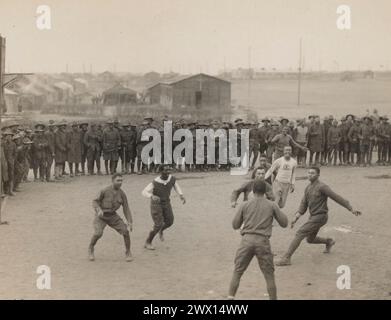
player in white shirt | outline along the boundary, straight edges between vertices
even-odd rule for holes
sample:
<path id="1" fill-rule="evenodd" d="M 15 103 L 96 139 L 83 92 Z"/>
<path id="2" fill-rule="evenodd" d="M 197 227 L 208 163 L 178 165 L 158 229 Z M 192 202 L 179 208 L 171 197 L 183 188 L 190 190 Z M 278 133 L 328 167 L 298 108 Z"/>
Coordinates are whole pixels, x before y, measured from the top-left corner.
<path id="1" fill-rule="evenodd" d="M 288 146 L 284 146 L 284 156 L 279 158 L 274 161 L 271 167 L 267 172 L 265 176 L 265 180 L 269 177 L 277 170 L 277 174 L 273 183 L 273 190 L 275 197 L 275 201 L 280 208 L 284 208 L 289 192 L 293 192 L 295 187 L 295 171 L 297 166 L 297 162 L 292 156 L 292 147 Z"/>

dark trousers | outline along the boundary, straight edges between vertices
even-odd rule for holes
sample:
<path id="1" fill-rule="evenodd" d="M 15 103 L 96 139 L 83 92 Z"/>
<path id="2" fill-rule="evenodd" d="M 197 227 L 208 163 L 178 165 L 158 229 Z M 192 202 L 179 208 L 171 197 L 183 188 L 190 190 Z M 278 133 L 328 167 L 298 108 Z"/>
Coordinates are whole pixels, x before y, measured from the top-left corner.
<path id="1" fill-rule="evenodd" d="M 328 218 L 328 214 L 317 214 L 310 217 L 307 222 L 303 224 L 297 232 L 294 238 L 289 247 L 285 257 L 290 258 L 299 246 L 302 240 L 306 238 L 308 243 L 313 244 L 327 244 L 329 239 L 318 237 L 317 235 L 321 227 L 327 223 Z"/>
<path id="2" fill-rule="evenodd" d="M 156 235 L 158 233 L 163 231 L 173 225 L 174 217 L 172 209 L 170 202 L 160 203 L 156 204 L 151 202 L 151 216 L 153 220 L 154 224 L 153 228 L 149 234 L 147 239 L 147 243 L 151 243 Z"/>
<path id="3" fill-rule="evenodd" d="M 47 154 L 46 157 L 46 170 L 45 177 L 47 181 L 50 181 L 51 173 L 51 168 L 53 164 L 54 160 L 54 158 L 51 154 Z"/>
<path id="4" fill-rule="evenodd" d="M 264 276 L 266 282 L 269 298 L 273 300 L 277 299 L 277 295 L 274 274 L 274 269 L 273 256 L 270 245 L 269 238 L 261 235 L 253 234 L 244 234 L 240 246 L 237 251 L 235 259 L 235 266 L 229 290 L 229 295 L 234 297 L 240 284 L 240 279 L 254 257 L 255 256 L 257 258 L 259 266 Z"/>

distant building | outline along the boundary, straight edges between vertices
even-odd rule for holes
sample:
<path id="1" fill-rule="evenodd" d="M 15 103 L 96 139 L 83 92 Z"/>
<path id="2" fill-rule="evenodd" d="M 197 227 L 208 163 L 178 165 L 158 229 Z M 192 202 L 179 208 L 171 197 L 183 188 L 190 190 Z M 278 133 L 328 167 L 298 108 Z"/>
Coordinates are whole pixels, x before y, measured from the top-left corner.
<path id="1" fill-rule="evenodd" d="M 226 110 L 230 108 L 231 100 L 231 83 L 225 80 L 201 73 L 196 75 L 182 77 L 159 83 L 148 89 L 149 100 L 151 104 L 159 104 L 168 108 L 185 107 L 194 107 L 198 109 L 211 108 L 217 108 Z"/>
<path id="2" fill-rule="evenodd" d="M 75 93 L 74 97 L 73 95 L 73 100 L 74 104 L 92 104 L 93 102 L 94 95 L 88 92 L 84 92 L 80 93 Z"/>
<path id="3" fill-rule="evenodd" d="M 73 85 L 75 94 L 85 93 L 87 91 L 88 87 L 88 81 L 82 78 L 75 78 L 73 81 Z"/>
<path id="4" fill-rule="evenodd" d="M 112 73 L 108 71 L 106 71 L 101 73 L 98 76 L 98 77 L 101 81 L 108 82 L 112 82 L 117 80 L 117 76 Z"/>
<path id="5" fill-rule="evenodd" d="M 129 88 L 127 88 L 121 85 L 122 84 L 118 84 L 113 87 L 103 92 L 102 97 L 103 95 L 103 104 L 108 105 L 133 104 L 137 103 L 137 92 Z"/>
<path id="6" fill-rule="evenodd" d="M 146 81 L 152 83 L 152 82 L 156 82 L 160 80 L 160 73 L 153 71 L 147 73 L 143 76 Z"/>
<path id="7" fill-rule="evenodd" d="M 65 104 L 70 103 L 74 92 L 73 90 L 73 86 L 67 82 L 61 81 L 62 82 L 58 82 L 54 83 L 53 88 L 54 88 L 56 92 L 55 99 L 56 102 L 65 103 Z"/>
<path id="8" fill-rule="evenodd" d="M 10 89 L 4 88 L 4 98 L 7 112 L 10 113 L 15 113 L 22 110 L 18 110 L 18 106 L 19 102 L 18 94 Z"/>

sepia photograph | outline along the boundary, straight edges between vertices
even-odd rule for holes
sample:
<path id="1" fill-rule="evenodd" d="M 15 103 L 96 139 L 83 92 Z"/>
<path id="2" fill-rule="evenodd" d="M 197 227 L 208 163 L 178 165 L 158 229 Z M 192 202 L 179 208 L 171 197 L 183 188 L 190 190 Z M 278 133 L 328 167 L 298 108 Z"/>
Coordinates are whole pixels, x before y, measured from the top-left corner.
<path id="1" fill-rule="evenodd" d="M 391 192 L 391 2 L 387 0 L 142 0 L 0 0 L 1 209 L 0 214 L 0 300 L 134 300 L 144 304 L 134 315 L 174 317 L 187 316 L 245 316 L 256 307 L 250 301 L 273 300 L 391 300 Z M 182 308 L 178 301 L 194 301 Z"/>

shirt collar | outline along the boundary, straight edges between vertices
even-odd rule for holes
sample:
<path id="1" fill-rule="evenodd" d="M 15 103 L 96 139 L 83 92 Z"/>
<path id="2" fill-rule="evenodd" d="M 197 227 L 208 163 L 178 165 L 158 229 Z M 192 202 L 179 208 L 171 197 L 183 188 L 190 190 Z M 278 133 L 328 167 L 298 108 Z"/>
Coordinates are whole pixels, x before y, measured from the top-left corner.
<path id="1" fill-rule="evenodd" d="M 162 178 L 159 176 L 155 178 L 156 183 L 157 182 L 165 185 L 169 183 L 172 177 L 171 174 L 170 174 L 167 179 L 167 180 L 160 179 Z"/>

